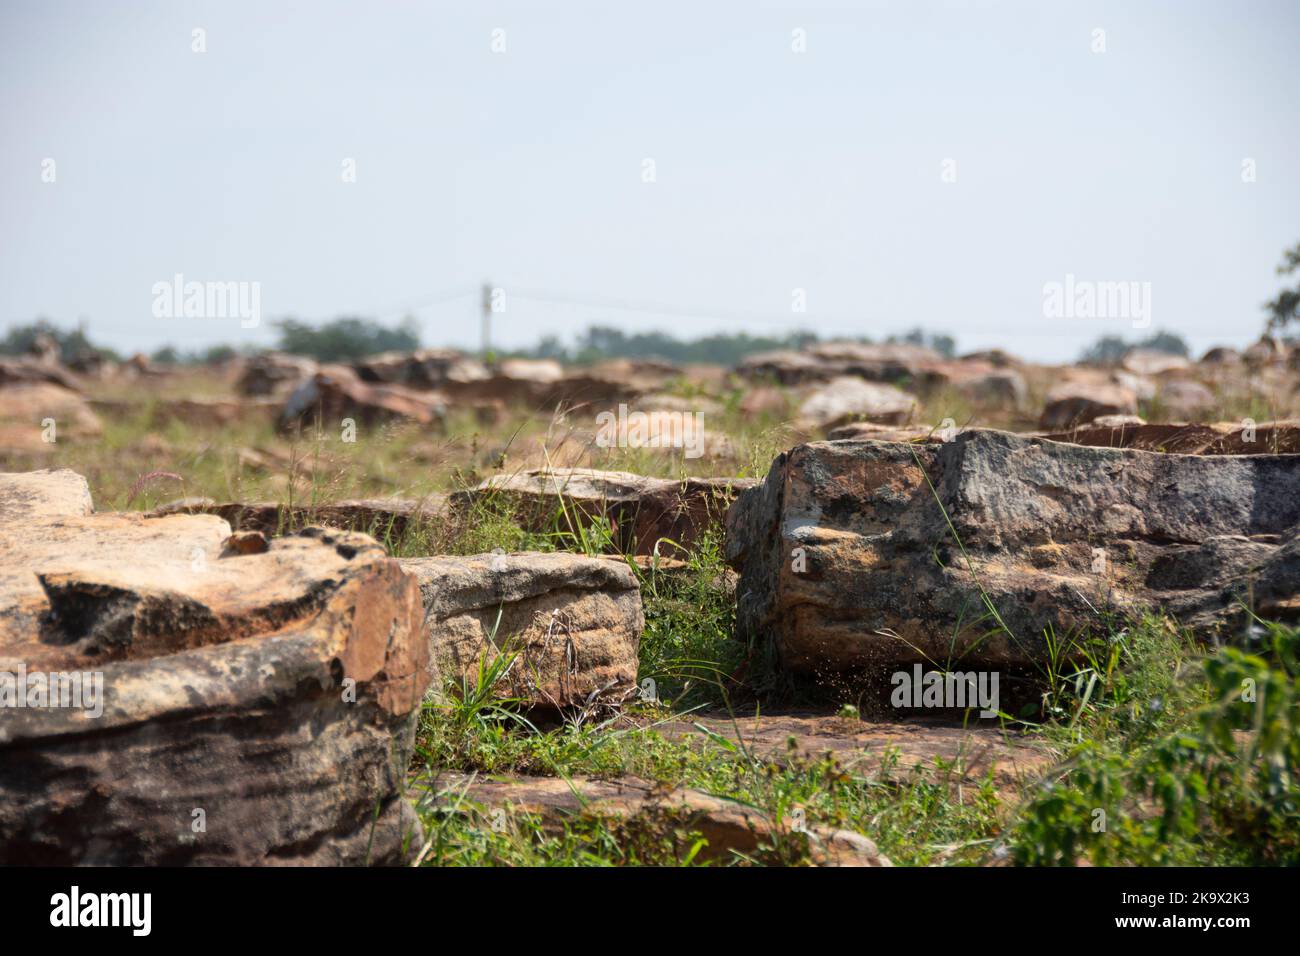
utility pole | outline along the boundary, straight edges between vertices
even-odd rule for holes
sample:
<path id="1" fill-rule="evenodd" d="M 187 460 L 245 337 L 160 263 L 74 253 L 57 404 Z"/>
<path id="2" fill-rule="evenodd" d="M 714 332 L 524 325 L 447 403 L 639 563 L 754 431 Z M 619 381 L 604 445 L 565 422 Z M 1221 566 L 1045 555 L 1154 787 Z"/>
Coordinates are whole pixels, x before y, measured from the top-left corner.
<path id="1" fill-rule="evenodd" d="M 490 283 L 485 281 L 482 286 L 481 311 L 481 357 L 486 362 L 490 352 L 491 335 L 490 331 L 492 308 L 492 287 Z"/>

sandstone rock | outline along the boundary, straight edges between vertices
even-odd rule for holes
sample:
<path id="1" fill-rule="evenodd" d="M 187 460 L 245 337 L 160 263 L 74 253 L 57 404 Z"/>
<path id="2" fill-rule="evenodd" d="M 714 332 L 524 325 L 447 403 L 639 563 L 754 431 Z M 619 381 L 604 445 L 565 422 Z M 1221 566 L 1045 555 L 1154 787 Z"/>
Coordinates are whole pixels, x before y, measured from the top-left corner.
<path id="1" fill-rule="evenodd" d="M 790 395 L 784 389 L 768 386 L 759 386 L 748 390 L 739 403 L 739 411 L 747 417 L 770 416 L 784 417 L 790 412 Z"/>
<path id="2" fill-rule="evenodd" d="M 1243 361 L 1241 353 L 1233 348 L 1220 346 L 1212 348 L 1205 353 L 1199 361 L 1204 364 L 1219 365 L 1239 365 Z"/>
<path id="3" fill-rule="evenodd" d="M 1001 369 L 993 368 L 986 371 L 966 368 L 953 377 L 953 386 L 960 395 L 979 407 L 1012 411 L 1021 409 L 1027 404 L 1029 391 L 1025 379 L 1017 370 L 1007 368 Z"/>
<path id="4" fill-rule="evenodd" d="M 685 478 L 680 480 L 650 478 L 628 473 L 577 468 L 571 469 L 537 469 L 489 478 L 472 490 L 451 495 L 452 506 L 463 513 L 478 502 L 505 507 L 524 528 L 539 532 L 554 528 L 562 505 L 568 510 L 569 521 L 560 514 L 558 531 L 576 532 L 575 523 L 584 527 L 597 520 L 611 521 L 614 526 L 614 544 L 622 553 L 653 554 L 657 541 L 666 538 L 688 547 L 711 525 L 720 521 L 736 492 L 755 483 L 752 479 Z"/>
<path id="5" fill-rule="evenodd" d="M 26 674 L 27 706 L 4 710 L 0 725 L 0 863 L 57 865 L 344 864 L 398 862 L 408 842 L 419 846 L 419 823 L 400 795 L 427 672 L 418 587 L 372 540 L 360 535 L 318 533 L 274 540 L 259 554 L 224 550 L 231 528 L 218 517 L 196 515 L 93 514 L 86 482 L 70 471 L 0 476 L 0 673 Z M 31 700 L 33 677 L 75 674 L 102 692 L 57 707 Z"/>
<path id="6" fill-rule="evenodd" d="M 830 429 L 827 434 L 827 440 L 835 441 L 850 440 L 868 440 L 898 442 L 929 441 L 942 441 L 943 437 L 938 429 L 929 425 L 907 426 L 895 426 L 881 425 L 868 422 L 856 422 Z"/>
<path id="7" fill-rule="evenodd" d="M 317 370 L 317 363 L 310 358 L 282 353 L 270 352 L 246 359 L 237 386 L 240 393 L 247 396 L 265 396 L 282 397 L 286 395 Z"/>
<path id="8" fill-rule="evenodd" d="M 497 366 L 498 374 L 513 380 L 540 383 L 552 383 L 564 378 L 564 370 L 560 363 L 552 359 L 515 359 L 502 359 Z"/>
<path id="9" fill-rule="evenodd" d="M 0 449 L 38 453 L 50 453 L 56 450 L 60 439 L 64 441 L 96 437 L 102 433 L 102 423 L 82 395 L 57 384 L 32 381 L 0 386 Z M 52 432 L 47 428 L 51 419 L 54 423 Z M 47 435 L 56 441 L 46 441 Z"/>
<path id="10" fill-rule="evenodd" d="M 373 425 L 399 420 L 408 420 L 423 425 L 442 425 L 446 405 L 435 395 L 395 385 L 372 385 L 362 382 L 350 368 L 340 365 L 327 365 L 298 385 L 288 397 L 280 414 L 281 428 L 312 423 L 324 428 L 339 428 L 343 419 L 350 418 L 360 424 Z"/>
<path id="11" fill-rule="evenodd" d="M 81 383 L 76 376 L 59 365 L 45 362 L 33 357 L 14 358 L 0 357 L 0 388 L 16 384 L 53 384 L 74 392 L 81 392 Z"/>
<path id="12" fill-rule="evenodd" d="M 423 349 L 410 352 L 389 352 L 371 356 L 353 363 L 352 367 L 362 381 L 369 383 L 399 385 L 422 390 L 437 390 L 487 379 L 491 375 L 483 363 L 452 349 Z"/>
<path id="13" fill-rule="evenodd" d="M 1124 355 L 1121 364 L 1124 369 L 1136 375 L 1147 377 L 1158 376 L 1167 372 L 1187 369 L 1191 365 L 1187 358 L 1167 352 L 1150 349 L 1132 349 Z"/>
<path id="14" fill-rule="evenodd" d="M 1040 421 L 1040 427 L 1051 430 L 1065 429 L 1091 421 L 1101 416 L 1118 414 L 1133 415 L 1137 414 L 1137 395 L 1133 390 L 1117 385 L 1100 382 L 1066 381 L 1052 388 L 1047 395 L 1044 409 Z"/>
<path id="15" fill-rule="evenodd" d="M 1214 415 L 1218 402 L 1214 394 L 1209 388 L 1197 381 L 1186 379 L 1178 379 L 1164 382 L 1159 388 L 1157 396 L 1168 418 L 1177 421 L 1199 421 Z"/>
<path id="16" fill-rule="evenodd" d="M 834 376 L 820 360 L 806 353 L 790 350 L 776 350 L 757 353 L 747 356 L 738 363 L 735 370 L 740 377 L 753 381 L 773 381 L 782 385 L 796 385 L 814 382 L 824 382 Z"/>
<path id="17" fill-rule="evenodd" d="M 707 841 L 697 859 L 727 863 L 743 858 L 784 862 L 795 853 L 820 866 L 893 866 L 870 839 L 852 831 L 823 827 L 794 828 L 793 821 L 778 821 L 748 805 L 685 788 L 668 790 L 632 776 L 609 781 L 583 777 L 563 779 L 512 776 L 483 778 L 449 774 L 427 784 L 435 803 L 465 813 L 467 803 L 484 811 L 502 809 L 540 817 L 545 828 L 558 830 L 578 819 L 635 822 L 677 837 L 682 855 L 693 847 L 696 833 Z"/>
<path id="18" fill-rule="evenodd" d="M 1235 423 L 1193 424 L 1147 424 L 1139 419 L 1134 422 L 1119 422 L 1111 425 L 1099 420 L 1086 427 L 1072 431 L 1038 436 L 1051 440 L 1098 447 L 1123 448 L 1179 454 L 1216 455 L 1300 454 L 1300 421 L 1263 422 L 1250 427 Z"/>
<path id="19" fill-rule="evenodd" d="M 914 398 L 894 387 L 847 376 L 834 379 L 808 396 L 799 407 L 799 418 L 815 428 L 830 428 L 856 420 L 863 420 L 879 424 L 899 425 L 907 422 L 914 413 L 917 404 Z"/>
<path id="20" fill-rule="evenodd" d="M 439 495 L 422 499 L 347 499 L 315 505 L 289 505 L 276 502 L 242 503 L 232 502 L 220 503 L 208 498 L 187 498 L 162 505 L 152 511 L 151 516 L 175 514 L 207 514 L 222 517 L 233 529 L 279 534 L 313 525 L 319 525 L 366 533 L 382 541 L 401 538 L 409 532 L 420 528 L 444 525 L 447 519 L 445 499 Z"/>
<path id="21" fill-rule="evenodd" d="M 811 761 L 827 753 L 861 772 L 899 778 L 918 772 L 944 777 L 950 784 L 977 783 L 990 775 L 998 788 L 1010 792 L 1042 775 L 1053 763 L 1051 751 L 1031 738 L 988 725 L 959 726 L 942 720 L 866 720 L 806 712 L 764 713 L 753 717 L 712 714 L 692 715 L 690 720 L 675 720 L 655 725 L 656 732 L 668 738 L 708 735 L 742 743 L 759 759 L 784 765 L 793 760 Z"/>
<path id="22" fill-rule="evenodd" d="M 450 686 L 474 686 L 481 661 L 490 662 L 503 652 L 518 654 L 497 688 L 500 695 L 551 708 L 567 708 L 592 703 L 619 704 L 635 694 L 639 643 L 644 624 L 638 579 L 625 563 L 560 553 L 492 554 L 469 556 L 445 556 L 401 559 L 402 567 L 418 581 L 425 605 L 425 634 L 429 644 L 429 663 L 434 693 L 444 693 Z"/>
<path id="23" fill-rule="evenodd" d="M 1100 624 L 1098 612 L 1158 606 L 1202 634 L 1235 626 L 1247 594 L 1261 611 L 1286 613 L 1300 580 L 1293 572 L 1300 550 L 1300 455 L 1191 456 L 1084 447 L 977 429 L 937 445 L 831 441 L 800 446 L 778 458 L 763 486 L 742 493 L 727 515 L 727 555 L 740 574 L 737 630 L 773 638 L 787 668 L 811 674 L 930 660 L 1017 667 L 1043 665 L 1046 627 L 1063 637 Z M 1006 628 L 985 613 L 986 594 Z M 944 511 L 966 551 L 958 547 Z"/>

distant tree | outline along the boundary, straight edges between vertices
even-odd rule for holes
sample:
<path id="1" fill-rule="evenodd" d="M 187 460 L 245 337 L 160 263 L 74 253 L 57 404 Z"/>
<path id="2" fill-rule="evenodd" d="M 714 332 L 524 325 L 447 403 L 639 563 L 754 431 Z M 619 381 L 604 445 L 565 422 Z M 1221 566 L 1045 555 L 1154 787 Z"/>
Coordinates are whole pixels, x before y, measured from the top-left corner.
<path id="1" fill-rule="evenodd" d="M 1131 347 L 1120 336 L 1104 336 L 1083 352 L 1080 358 L 1082 362 L 1097 364 L 1112 364 L 1121 360 Z"/>
<path id="2" fill-rule="evenodd" d="M 1274 299 L 1264 305 L 1269 315 L 1268 326 L 1269 330 L 1281 331 L 1291 322 L 1300 321 L 1300 285 L 1295 288 L 1281 290 Z M 1285 251 L 1283 261 L 1276 269 L 1276 275 L 1281 276 L 1289 275 L 1300 269 L 1300 242 L 1293 247 Z"/>
<path id="3" fill-rule="evenodd" d="M 1173 333 L 1160 331 L 1137 344 L 1137 348 L 1163 352 L 1178 356 L 1187 357 L 1190 352 L 1188 345 L 1182 337 Z"/>
<path id="4" fill-rule="evenodd" d="M 885 340 L 889 343 L 899 343 L 929 348 L 943 356 L 949 358 L 954 357 L 956 350 L 956 342 L 954 337 L 950 335 L 929 333 L 920 328 L 916 328 L 900 336 L 892 335 Z"/>
<path id="5" fill-rule="evenodd" d="M 156 350 L 150 357 L 151 361 L 158 364 L 171 365 L 179 364 L 182 360 L 180 355 L 176 349 L 170 345 L 166 345 Z"/>
<path id="6" fill-rule="evenodd" d="M 413 321 L 408 319 L 396 328 L 384 327 L 372 321 L 354 317 L 342 317 L 315 327 L 293 319 L 286 319 L 276 323 L 279 330 L 279 348 L 284 351 L 312 357 L 324 362 L 347 361 L 390 350 L 407 351 L 417 349 L 420 344 L 418 332 Z"/>
<path id="7" fill-rule="evenodd" d="M 211 346 L 194 357 L 200 364 L 215 364 L 230 360 L 238 355 L 237 350 L 228 345 Z"/>
<path id="8" fill-rule="evenodd" d="M 21 355 L 28 353 L 39 335 L 47 334 L 58 344 L 62 361 L 67 362 L 82 356 L 97 355 L 117 361 L 119 357 L 113 350 L 96 346 L 89 341 L 82 328 L 63 330 L 53 325 L 48 319 L 42 317 L 30 324 L 11 327 L 0 341 L 0 354 Z"/>

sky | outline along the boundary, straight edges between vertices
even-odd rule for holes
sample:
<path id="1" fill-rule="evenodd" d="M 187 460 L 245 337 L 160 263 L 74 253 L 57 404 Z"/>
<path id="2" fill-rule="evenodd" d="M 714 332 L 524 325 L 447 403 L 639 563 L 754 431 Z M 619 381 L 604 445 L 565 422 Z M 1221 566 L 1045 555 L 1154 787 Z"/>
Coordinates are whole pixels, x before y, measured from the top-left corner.
<path id="1" fill-rule="evenodd" d="M 1215 344 L 1246 345 L 1259 335 L 1283 250 L 1300 240 L 1300 3 L 1128 0 L 1121 2 L 561 2 L 154 2 L 3 0 L 0 16 L 0 329 L 45 317 L 125 353 L 162 346 L 272 345 L 279 317 L 316 322 L 347 314 L 393 323 L 413 315 L 426 344 L 477 348 L 482 283 L 499 290 L 492 341 L 509 349 L 600 324 L 688 337 L 734 331 L 882 337 L 918 326 L 955 336 L 961 351 L 1001 347 L 1033 360 L 1068 361 L 1103 334 L 1140 338 L 1160 329 L 1181 334 L 1198 353 Z M 227 309 L 200 316 L 159 304 L 160 287 L 180 274 L 184 282 L 257 284 L 257 324 Z M 1121 309 L 1049 309 L 1047 286 L 1135 282 L 1133 304 Z"/>

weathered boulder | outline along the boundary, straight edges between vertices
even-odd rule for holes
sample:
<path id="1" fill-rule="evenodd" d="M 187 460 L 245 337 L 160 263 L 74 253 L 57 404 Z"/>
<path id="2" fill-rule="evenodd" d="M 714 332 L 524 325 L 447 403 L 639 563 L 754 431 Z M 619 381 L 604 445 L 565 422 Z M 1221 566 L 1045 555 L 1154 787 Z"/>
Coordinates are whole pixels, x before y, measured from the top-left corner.
<path id="1" fill-rule="evenodd" d="M 150 512 L 154 516 L 173 514 L 208 514 L 220 516 L 235 530 L 259 531 L 268 534 L 280 534 L 313 525 L 319 525 L 369 534 L 381 541 L 402 537 L 409 531 L 422 527 L 443 524 L 446 519 L 445 499 L 439 495 L 423 499 L 348 499 L 312 505 L 290 505 L 277 502 L 240 503 L 236 502 L 220 503 L 208 498 L 190 498 L 166 503 Z"/>
<path id="2" fill-rule="evenodd" d="M 445 404 L 436 394 L 418 391 L 397 385 L 373 385 L 363 382 L 351 368 L 340 365 L 327 365 L 299 384 L 288 397 L 280 414 L 280 425 L 286 427 L 310 423 L 325 427 L 337 428 L 345 417 L 366 425 L 380 424 L 396 420 L 408 420 L 423 425 L 441 425 L 445 412 Z"/>
<path id="3" fill-rule="evenodd" d="M 930 441 L 942 441 L 944 437 L 940 429 L 930 425 L 900 426 L 881 425 L 868 422 L 855 422 L 830 429 L 827 433 L 827 439 L 835 441 L 850 440 L 869 440 L 899 442 Z"/>
<path id="4" fill-rule="evenodd" d="M 504 653 L 515 655 L 496 687 L 499 694 L 556 710 L 591 703 L 619 704 L 635 694 L 639 643 L 644 624 L 638 578 L 625 563 L 562 553 L 489 554 L 469 556 L 444 556 L 401 559 L 402 568 L 418 580 L 425 607 L 424 632 L 429 645 L 429 665 L 435 694 L 447 691 L 449 687 L 474 686 L 481 666 Z"/>
<path id="5" fill-rule="evenodd" d="M 41 453 L 48 453 L 57 450 L 59 440 L 78 439 L 98 436 L 102 431 L 102 422 L 81 394 L 51 382 L 30 381 L 0 386 L 0 449 Z"/>
<path id="6" fill-rule="evenodd" d="M 67 470 L 0 475 L 0 714 L 0 863 L 120 865 L 230 864 L 348 864 L 398 862 L 409 844 L 419 845 L 419 823 L 401 795 L 417 715 L 428 679 L 418 586 L 369 537 L 321 532 L 273 540 L 233 537 L 223 519 L 204 515 L 94 514 L 85 479 Z M 58 705 L 41 690 L 59 686 Z"/>
<path id="7" fill-rule="evenodd" d="M 1050 440 L 1099 447 L 1123 448 L 1181 454 L 1210 455 L 1300 454 L 1300 421 L 1265 422 L 1247 426 L 1237 423 L 1191 424 L 1149 424 L 1137 419 L 1109 424 L 1103 419 L 1079 429 L 1039 436 Z"/>
<path id="8" fill-rule="evenodd" d="M 483 363 L 452 349 L 422 349 L 409 352 L 385 352 L 356 361 L 351 365 L 363 382 L 400 385 L 423 390 L 441 389 L 452 384 L 462 384 L 489 378 L 489 372 Z"/>
<path id="9" fill-rule="evenodd" d="M 0 357 L 0 387 L 23 383 L 40 383 L 57 385 L 74 392 L 79 392 L 83 386 L 75 375 L 60 365 L 29 356 L 19 358 Z"/>
<path id="10" fill-rule="evenodd" d="M 1121 365 L 1127 371 L 1136 375 L 1147 377 L 1155 377 L 1167 372 L 1187 369 L 1191 363 L 1186 357 L 1167 352 L 1151 349 L 1139 348 L 1128 351 L 1121 360 Z"/>
<path id="11" fill-rule="evenodd" d="M 281 397 L 286 395 L 317 370 L 317 362 L 307 357 L 275 352 L 268 352 L 248 358 L 244 361 L 237 384 L 240 394 L 248 396 L 268 396 Z"/>
<path id="12" fill-rule="evenodd" d="M 585 777 L 559 778 L 508 776 L 481 778 L 449 773 L 426 783 L 431 802 L 453 812 L 493 813 L 504 810 L 536 817 L 547 831 L 559 831 L 579 820 L 631 822 L 676 842 L 675 851 L 683 856 L 694 849 L 700 860 L 723 863 L 751 860 L 785 864 L 801 858 L 818 866 L 887 867 L 893 865 L 872 840 L 856 832 L 832 827 L 796 826 L 794 820 L 777 820 L 749 805 L 688 788 L 667 789 L 633 776 L 608 781 Z M 697 848 L 696 833 L 707 841 Z"/>
<path id="13" fill-rule="evenodd" d="M 1138 395 L 1130 388 L 1112 383 L 1076 379 L 1062 382 L 1048 392 L 1039 427 L 1050 430 L 1066 429 L 1106 415 L 1136 415 Z"/>
<path id="14" fill-rule="evenodd" d="M 843 376 L 834 379 L 811 393 L 799 406 L 798 417 L 811 427 L 826 429 L 858 420 L 880 424 L 897 425 L 907 423 L 916 409 L 916 399 L 892 386 L 849 376 Z"/>
<path id="15" fill-rule="evenodd" d="M 789 669 L 810 674 L 934 659 L 1016 666 L 1041 665 L 1046 656 L 1045 629 L 1061 638 L 1101 624 L 1098 614 L 1156 606 L 1203 633 L 1235 625 L 1245 599 L 1264 615 L 1294 613 L 1300 555 L 1300 455 L 1188 456 L 1072 445 L 977 429 L 940 444 L 825 442 L 802 445 L 777 458 L 763 486 L 742 493 L 727 515 L 727 556 L 739 573 L 737 625 L 740 632 L 771 637 Z M 987 613 L 986 598 L 1002 622 Z"/>
<path id="16" fill-rule="evenodd" d="M 1218 402 L 1214 394 L 1205 384 L 1189 379 L 1173 379 L 1162 383 L 1158 388 L 1157 397 L 1167 417 L 1176 421 L 1200 421 L 1214 415 Z"/>
<path id="17" fill-rule="evenodd" d="M 491 477 L 473 489 L 451 495 L 453 508 L 466 512 L 478 503 L 505 510 L 527 530 L 573 533 L 595 521 L 609 521 L 613 527 L 613 545 L 623 553 L 651 554 L 660 540 L 665 538 L 689 547 L 711 526 L 720 522 L 736 492 L 756 483 L 751 479 L 687 477 L 679 480 L 651 478 L 628 473 L 575 468 L 571 469 L 536 469 Z"/>

